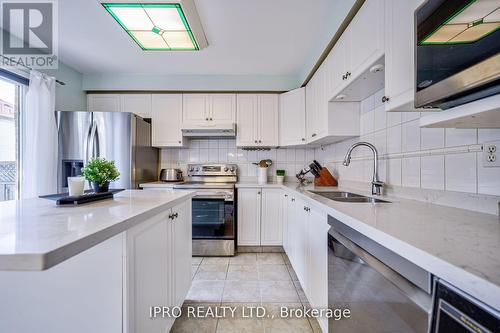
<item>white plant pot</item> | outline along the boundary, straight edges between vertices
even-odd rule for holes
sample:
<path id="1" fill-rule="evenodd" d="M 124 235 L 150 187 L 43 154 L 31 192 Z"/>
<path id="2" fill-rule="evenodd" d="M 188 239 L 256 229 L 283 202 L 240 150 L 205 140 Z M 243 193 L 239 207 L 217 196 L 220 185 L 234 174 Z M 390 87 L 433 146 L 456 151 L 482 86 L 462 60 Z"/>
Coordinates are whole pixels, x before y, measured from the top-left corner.
<path id="1" fill-rule="evenodd" d="M 285 176 L 277 176 L 277 183 L 280 185 L 282 185 L 284 181 Z"/>

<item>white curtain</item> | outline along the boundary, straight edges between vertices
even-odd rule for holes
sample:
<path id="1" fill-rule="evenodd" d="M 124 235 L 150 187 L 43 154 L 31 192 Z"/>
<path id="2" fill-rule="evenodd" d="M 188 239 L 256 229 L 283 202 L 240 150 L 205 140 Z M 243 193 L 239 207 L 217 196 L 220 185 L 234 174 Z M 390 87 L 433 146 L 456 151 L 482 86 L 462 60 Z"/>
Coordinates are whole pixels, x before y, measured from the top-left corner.
<path id="1" fill-rule="evenodd" d="M 41 195 L 51 194 L 57 192 L 57 132 L 55 114 L 55 78 L 47 76 L 39 72 L 31 70 L 28 90 L 26 96 L 26 106 L 23 115 L 22 155 L 21 168 L 21 198 L 32 198 Z"/>

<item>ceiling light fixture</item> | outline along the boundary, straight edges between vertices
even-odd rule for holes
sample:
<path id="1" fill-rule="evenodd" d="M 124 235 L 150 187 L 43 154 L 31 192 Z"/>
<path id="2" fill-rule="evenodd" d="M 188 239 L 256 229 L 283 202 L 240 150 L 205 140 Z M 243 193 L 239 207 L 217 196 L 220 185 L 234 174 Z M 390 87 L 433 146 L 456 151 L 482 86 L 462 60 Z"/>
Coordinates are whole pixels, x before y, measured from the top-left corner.
<path id="1" fill-rule="evenodd" d="M 450 17 L 442 24 L 420 42 L 421 45 L 434 44 L 454 44 L 473 43 L 491 34 L 500 28 L 500 6 L 498 1 L 484 0 L 472 0 L 464 6 Z"/>
<path id="2" fill-rule="evenodd" d="M 168 2 L 168 0 L 160 2 L 150 1 L 146 3 L 128 2 L 124 1 L 116 2 L 105 1 L 100 3 L 139 46 L 146 51 L 192 51 L 199 50 L 207 46 L 207 42 L 201 26 L 196 9 L 192 0 L 179 0 L 174 3 Z"/>

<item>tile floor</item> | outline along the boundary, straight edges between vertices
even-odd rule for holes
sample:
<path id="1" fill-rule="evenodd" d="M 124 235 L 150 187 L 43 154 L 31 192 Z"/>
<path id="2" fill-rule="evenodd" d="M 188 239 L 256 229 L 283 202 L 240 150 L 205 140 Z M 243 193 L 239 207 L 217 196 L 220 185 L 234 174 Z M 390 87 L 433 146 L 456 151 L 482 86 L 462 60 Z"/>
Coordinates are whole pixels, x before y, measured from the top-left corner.
<path id="1" fill-rule="evenodd" d="M 182 317 L 176 319 L 171 332 L 178 333 L 269 333 L 320 333 L 321 329 L 315 319 L 251 318 L 243 318 L 241 312 L 242 306 L 263 306 L 271 314 L 277 314 L 280 306 L 286 306 L 290 308 L 308 306 L 307 300 L 295 273 L 292 268 L 286 254 L 278 253 L 242 253 L 232 257 L 192 257 L 192 286 L 187 296 L 184 306 L 237 306 L 236 314 L 233 318 L 229 316 L 225 318 L 188 318 L 185 310 Z"/>

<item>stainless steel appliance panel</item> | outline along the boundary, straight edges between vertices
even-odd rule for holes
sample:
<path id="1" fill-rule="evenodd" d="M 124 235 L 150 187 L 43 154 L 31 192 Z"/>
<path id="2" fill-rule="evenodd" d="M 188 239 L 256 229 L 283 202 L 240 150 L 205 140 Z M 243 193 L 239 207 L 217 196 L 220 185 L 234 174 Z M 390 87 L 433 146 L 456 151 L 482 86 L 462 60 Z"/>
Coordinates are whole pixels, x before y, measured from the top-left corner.
<path id="1" fill-rule="evenodd" d="M 482 98 L 500 93 L 500 33 L 496 16 L 500 9 L 499 2 L 484 0 L 471 1 L 467 0 L 426 0 L 415 12 L 415 76 L 416 80 L 415 103 L 416 107 L 438 107 L 442 109 L 446 109 Z"/>
<path id="2" fill-rule="evenodd" d="M 328 235 L 329 239 L 328 272 L 328 302 L 329 308 L 349 308 L 351 312 L 351 317 L 339 320 L 329 319 L 329 332 L 342 333 L 372 332 L 377 333 L 397 332 L 402 333 L 427 333 L 428 325 L 432 302 L 430 294 L 421 289 L 346 237 L 331 228 Z"/>
<path id="3" fill-rule="evenodd" d="M 67 186 L 67 177 L 80 175 L 83 165 L 86 153 L 84 144 L 89 134 L 92 117 L 90 112 L 76 112 L 56 111 L 56 117 L 58 132 L 58 176 L 57 183 L 59 192 L 63 192 Z"/>
<path id="4" fill-rule="evenodd" d="M 109 160 L 113 160 L 120 173 L 120 178 L 111 184 L 111 188 L 134 188 L 132 182 L 132 121 L 133 115 L 129 113 L 111 112 L 93 112 L 93 121 L 95 125 L 95 131 L 89 139 L 92 153 L 92 157 L 103 157 Z"/>
<path id="5" fill-rule="evenodd" d="M 152 136 L 151 138 L 152 129 L 151 124 L 140 117 L 136 116 L 132 116 L 132 159 L 131 188 L 135 189 L 139 188 L 139 184 L 158 180 L 159 156 L 159 149 L 152 147 Z"/>
<path id="6" fill-rule="evenodd" d="M 120 179 L 111 184 L 111 188 L 138 188 L 138 184 L 143 182 L 156 181 L 158 174 L 158 149 L 151 147 L 151 124 L 139 117 L 130 113 L 110 112 L 85 112 L 57 111 L 56 115 L 58 130 L 59 151 L 58 162 L 58 191 L 63 192 L 67 190 L 67 177 L 81 174 L 81 169 L 91 158 L 99 156 L 110 160 L 114 160 L 120 173 Z"/>

